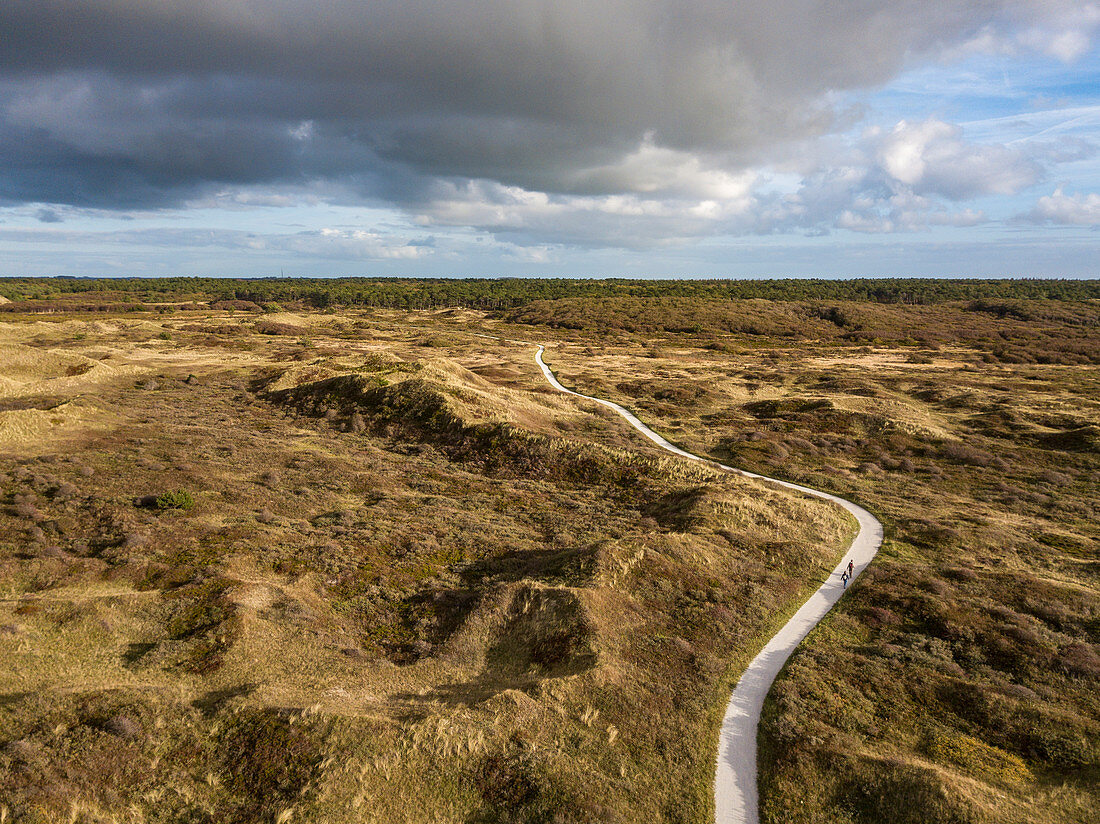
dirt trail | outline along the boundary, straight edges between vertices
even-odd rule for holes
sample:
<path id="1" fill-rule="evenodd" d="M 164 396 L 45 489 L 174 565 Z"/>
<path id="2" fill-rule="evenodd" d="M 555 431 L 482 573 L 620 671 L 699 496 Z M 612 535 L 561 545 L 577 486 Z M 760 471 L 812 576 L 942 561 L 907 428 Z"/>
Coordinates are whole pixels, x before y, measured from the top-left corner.
<path id="1" fill-rule="evenodd" d="M 549 383 L 561 392 L 593 401 L 613 410 L 629 422 L 632 427 L 658 446 L 685 459 L 706 463 L 746 477 L 765 481 L 838 504 L 858 520 L 859 530 L 849 550 L 834 571 L 751 662 L 742 675 L 728 703 L 720 732 L 715 779 L 715 820 L 717 824 L 759 824 L 756 754 L 756 738 L 763 702 L 779 671 L 798 645 L 840 598 L 845 588 L 840 576 L 851 560 L 854 566 L 854 576 L 858 576 L 874 557 L 883 541 L 882 524 L 865 509 L 838 496 L 720 464 L 680 449 L 650 429 L 626 409 L 610 401 L 581 394 L 567 388 L 558 381 L 543 359 L 544 349 L 540 344 L 534 358 Z"/>

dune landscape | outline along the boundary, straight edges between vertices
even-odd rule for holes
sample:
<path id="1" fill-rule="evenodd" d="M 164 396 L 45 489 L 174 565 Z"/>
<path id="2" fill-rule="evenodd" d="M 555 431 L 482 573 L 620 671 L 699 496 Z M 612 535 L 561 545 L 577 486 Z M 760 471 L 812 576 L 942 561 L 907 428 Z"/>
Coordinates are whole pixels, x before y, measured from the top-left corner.
<path id="1" fill-rule="evenodd" d="M 857 524 L 843 509 L 793 490 L 720 469 L 723 463 L 860 502 L 884 523 L 883 548 L 786 666 L 765 704 L 759 739 L 760 821 L 1082 821 L 1097 810 L 1096 524 L 1098 311 L 1094 301 L 1009 301 L 1000 313 L 976 301 L 896 304 L 639 298 L 634 315 L 600 297 L 490 311 L 457 306 L 418 310 L 286 305 L 215 309 L 213 300 L 119 309 L 105 292 L 92 313 L 59 295 L 0 312 L 0 446 L 4 497 L 0 621 L 0 804 L 7 821 L 712 821 L 715 766 L 725 705 L 747 664 L 819 585 L 835 586 Z M 614 411 L 555 390 L 535 361 L 535 340 L 565 386 L 621 404 L 674 444 L 705 460 L 684 460 L 638 434 Z M 690 309 L 697 328 L 674 330 L 679 310 Z M 1021 363 L 1003 341 L 1041 354 Z"/>

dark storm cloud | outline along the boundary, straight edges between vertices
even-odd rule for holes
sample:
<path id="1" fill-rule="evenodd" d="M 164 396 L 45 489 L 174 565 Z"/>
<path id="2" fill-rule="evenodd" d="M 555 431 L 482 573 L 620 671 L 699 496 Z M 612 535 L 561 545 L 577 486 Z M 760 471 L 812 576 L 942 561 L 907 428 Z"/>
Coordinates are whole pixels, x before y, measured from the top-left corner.
<path id="1" fill-rule="evenodd" d="M 55 210 L 47 208 L 43 208 L 36 211 L 35 215 L 35 219 L 42 223 L 58 223 L 63 222 L 62 216 Z"/>
<path id="2" fill-rule="evenodd" d="M 160 205 L 190 198 L 212 187 L 328 180 L 385 202 L 417 203 L 439 178 L 478 178 L 545 192 L 593 194 L 636 191 L 646 184 L 625 174 L 589 174 L 636 152 L 643 141 L 696 156 L 727 170 L 760 159 L 776 145 L 827 131 L 835 116 L 826 93 L 885 82 L 904 64 L 980 40 L 1007 41 L 1024 28 L 1041 48 L 1045 25 L 1053 43 L 1062 18 L 1080 8 L 1078 3 L 999 0 L 859 0 L 843 3 L 791 0 L 766 3 L 666 0 L 406 0 L 295 2 L 288 0 L 4 0 L 0 13 L 0 198 L 111 206 Z"/>

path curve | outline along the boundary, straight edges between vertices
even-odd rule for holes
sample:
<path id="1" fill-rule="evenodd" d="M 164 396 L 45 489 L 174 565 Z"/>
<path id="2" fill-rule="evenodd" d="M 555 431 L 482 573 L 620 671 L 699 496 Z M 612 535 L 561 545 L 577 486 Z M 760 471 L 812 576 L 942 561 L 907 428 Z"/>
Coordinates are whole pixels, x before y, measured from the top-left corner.
<path id="1" fill-rule="evenodd" d="M 766 481 L 837 504 L 858 519 L 859 531 L 844 558 L 829 577 L 765 646 L 744 671 L 729 700 L 721 726 L 714 787 L 716 824 L 759 824 L 756 753 L 757 730 L 765 697 L 784 664 L 799 644 L 840 598 L 844 590 L 841 574 L 851 559 L 854 565 L 854 575 L 858 576 L 876 554 L 883 540 L 882 524 L 865 509 L 843 498 L 807 487 L 742 470 L 695 455 L 677 447 L 650 429 L 628 410 L 613 402 L 575 392 L 560 383 L 543 359 L 544 346 L 538 345 L 535 360 L 549 383 L 561 392 L 596 402 L 618 413 L 636 430 L 661 448 L 686 459 L 708 464 L 745 477 Z"/>

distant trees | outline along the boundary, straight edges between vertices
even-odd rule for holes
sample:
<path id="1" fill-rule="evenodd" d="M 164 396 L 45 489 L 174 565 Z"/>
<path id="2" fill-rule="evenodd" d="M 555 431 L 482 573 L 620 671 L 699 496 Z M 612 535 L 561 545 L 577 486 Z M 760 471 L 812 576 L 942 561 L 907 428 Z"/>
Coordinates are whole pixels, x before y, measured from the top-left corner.
<path id="1" fill-rule="evenodd" d="M 0 280 L 0 294 L 16 302 L 50 300 L 85 295 L 85 302 L 111 300 L 120 303 L 177 301 L 247 301 L 258 305 L 296 303 L 320 309 L 335 305 L 406 309 L 465 307 L 487 310 L 514 309 L 536 301 L 569 298 L 700 298 L 712 300 L 766 299 L 777 301 L 817 300 L 874 302 L 888 304 L 929 304 L 947 301 L 986 301 L 1053 299 L 1078 301 L 1100 299 L 1100 280 L 1030 279 L 1021 280 L 939 279 L 885 279 L 681 280 L 467 278 L 457 279 L 363 278 L 354 277 L 327 279 L 274 278 L 249 279 L 175 277 L 167 278 L 14 278 Z"/>

